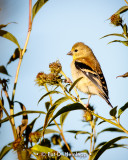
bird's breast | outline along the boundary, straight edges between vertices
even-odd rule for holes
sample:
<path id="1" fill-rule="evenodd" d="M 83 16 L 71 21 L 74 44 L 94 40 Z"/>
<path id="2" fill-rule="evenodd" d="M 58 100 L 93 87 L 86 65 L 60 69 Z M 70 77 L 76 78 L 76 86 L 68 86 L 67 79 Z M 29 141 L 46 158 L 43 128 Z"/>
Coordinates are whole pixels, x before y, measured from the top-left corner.
<path id="1" fill-rule="evenodd" d="M 72 62 L 71 65 L 71 72 L 73 80 L 74 81 L 81 77 L 83 77 L 76 85 L 76 86 L 80 91 L 85 93 L 94 95 L 98 94 L 97 90 L 93 83 L 84 75 L 84 73 L 76 68 L 74 62 Z"/>

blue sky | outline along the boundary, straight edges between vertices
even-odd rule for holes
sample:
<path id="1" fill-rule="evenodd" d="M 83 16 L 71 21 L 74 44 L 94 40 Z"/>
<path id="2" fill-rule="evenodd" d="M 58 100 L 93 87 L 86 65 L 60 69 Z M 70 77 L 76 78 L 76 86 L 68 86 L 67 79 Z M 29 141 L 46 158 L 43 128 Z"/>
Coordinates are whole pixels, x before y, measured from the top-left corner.
<path id="1" fill-rule="evenodd" d="M 28 110 L 44 110 L 44 104 L 42 101 L 37 107 L 37 102 L 44 92 L 44 91 L 35 84 L 34 80 L 38 72 L 42 71 L 49 72 L 48 64 L 59 59 L 62 65 L 64 72 L 71 78 L 70 64 L 72 60 L 69 56 L 66 55 L 70 50 L 73 44 L 77 42 L 83 42 L 91 47 L 94 53 L 101 65 L 108 87 L 110 100 L 113 106 L 123 106 L 127 101 L 127 89 L 128 91 L 127 79 L 120 78 L 116 79 L 116 76 L 123 74 L 128 71 L 127 62 L 128 56 L 127 47 L 121 44 L 115 43 L 108 45 L 107 43 L 112 40 L 119 38 L 117 37 L 110 37 L 103 39 L 99 39 L 104 35 L 112 33 L 122 33 L 121 28 L 112 26 L 107 19 L 121 7 L 127 4 L 122 0 L 91 0 L 49 0 L 43 7 L 35 17 L 30 38 L 27 49 L 27 51 L 24 56 L 21 67 L 19 76 L 15 100 L 22 101 Z M 26 39 L 28 24 L 28 9 L 29 3 L 25 0 L 20 1 L 14 0 L 0 0 L 0 8 L 2 9 L 0 12 L 0 24 L 6 24 L 9 22 L 17 22 L 17 24 L 10 24 L 6 29 L 17 37 L 20 45 L 23 48 Z M 83 130 L 87 129 L 81 121 L 82 117 L 82 111 L 74 111 L 69 114 L 65 122 L 64 131 L 74 129 Z M 1 55 L 0 65 L 6 65 L 10 57 L 13 53 L 16 47 L 13 43 L 0 37 L 0 57 Z M 93 96 L 90 101 L 91 104 L 95 106 L 96 112 L 100 115 L 109 118 L 109 112 L 110 108 L 104 100 L 97 96 Z M 105 159 L 103 160 L 114 159 L 119 160 L 121 159 L 126 160 L 127 149 L 113 149 L 104 153 L 100 159 L 100 160 Z M 72 150 L 78 150 L 87 148 L 89 144 L 84 144 L 85 136 L 78 136 L 78 140 L 74 140 L 73 135 L 65 133 L 67 141 L 69 141 L 72 145 Z M 2 125 L 0 132 L 0 139 L 2 139 L 0 149 L 4 145 L 11 141 L 12 133 L 10 126 L 6 123 Z M 12 75 L 9 86 L 9 95 L 11 95 L 17 65 L 19 61 L 16 61 L 7 67 L 9 74 Z M 100 138 L 99 141 L 109 140 L 121 134 L 104 133 Z M 128 129 L 127 124 L 127 116 L 128 112 L 126 111 L 121 119 L 122 124 Z M 13 159 L 17 155 L 13 153 L 9 153 L 3 160 L 7 160 L 10 155 Z M 44 117 L 37 122 L 37 128 L 43 124 Z M 122 15 L 125 22 L 127 22 L 128 12 L 127 12 Z M 105 124 L 98 127 L 98 131 L 105 127 L 109 127 L 109 124 Z M 19 106 L 15 106 L 15 113 L 21 110 Z M 38 115 L 29 116 L 29 122 Z M 16 118 L 16 124 L 20 124 L 21 118 Z M 88 97 L 84 94 L 80 93 L 81 97 Z M 37 1 L 33 0 L 33 4 Z M 125 140 L 126 144 L 127 140 Z"/>

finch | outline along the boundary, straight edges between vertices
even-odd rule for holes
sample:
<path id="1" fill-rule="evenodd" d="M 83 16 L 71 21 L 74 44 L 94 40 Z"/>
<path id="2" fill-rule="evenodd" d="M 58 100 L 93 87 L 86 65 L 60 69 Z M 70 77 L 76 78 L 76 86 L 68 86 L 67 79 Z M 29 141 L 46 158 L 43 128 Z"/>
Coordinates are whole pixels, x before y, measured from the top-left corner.
<path id="1" fill-rule="evenodd" d="M 110 102 L 109 99 L 107 85 L 103 74 L 99 63 L 92 51 L 88 46 L 81 42 L 79 42 L 74 44 L 71 50 L 67 55 L 71 55 L 73 58 L 73 60 L 71 64 L 71 70 L 73 81 L 77 80 L 78 78 L 82 77 L 82 79 L 76 84 L 76 88 L 82 92 L 87 94 L 89 95 L 88 102 L 88 106 L 89 104 L 89 100 L 92 94 L 93 95 L 97 95 L 101 97 L 113 108 L 113 107 Z"/>

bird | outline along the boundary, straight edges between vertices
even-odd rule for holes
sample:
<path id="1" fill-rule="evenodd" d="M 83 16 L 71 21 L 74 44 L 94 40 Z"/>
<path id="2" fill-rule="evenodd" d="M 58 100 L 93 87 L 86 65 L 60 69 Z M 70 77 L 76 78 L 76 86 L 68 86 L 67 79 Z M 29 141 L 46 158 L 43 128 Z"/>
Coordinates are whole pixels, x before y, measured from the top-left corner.
<path id="1" fill-rule="evenodd" d="M 97 95 L 103 98 L 108 104 L 110 106 L 113 108 L 112 104 L 110 103 L 109 98 L 107 84 L 102 71 L 100 65 L 91 48 L 83 43 L 84 42 L 78 42 L 74 44 L 70 52 L 67 53 L 67 55 L 69 55 L 73 57 L 73 61 L 71 63 L 71 72 L 73 80 L 74 81 L 75 81 L 80 78 L 81 78 L 75 85 L 77 89 L 84 93 L 88 94 L 88 102 L 87 106 L 89 105 L 89 101 L 91 97 L 91 95 Z"/>

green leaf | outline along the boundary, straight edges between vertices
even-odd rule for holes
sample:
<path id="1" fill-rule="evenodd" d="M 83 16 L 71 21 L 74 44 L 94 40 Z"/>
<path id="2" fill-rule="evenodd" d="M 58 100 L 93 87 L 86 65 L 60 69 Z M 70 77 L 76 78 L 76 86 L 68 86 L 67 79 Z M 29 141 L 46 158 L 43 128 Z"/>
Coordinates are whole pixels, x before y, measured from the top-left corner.
<path id="1" fill-rule="evenodd" d="M 104 129 L 97 134 L 99 135 L 101 133 L 108 131 L 111 132 L 123 132 L 124 133 L 124 131 L 122 131 L 122 130 L 118 128 L 111 127 L 109 128 Z"/>
<path id="2" fill-rule="evenodd" d="M 50 102 L 45 102 L 45 107 L 48 112 L 50 106 Z"/>
<path id="3" fill-rule="evenodd" d="M 102 37 L 100 39 L 110 36 L 117 36 L 125 38 L 123 34 L 113 33 L 114 34 L 109 34 Z"/>
<path id="4" fill-rule="evenodd" d="M 40 116 L 40 115 L 34 119 L 31 123 L 27 125 L 26 132 L 26 136 L 28 137 L 31 132 L 32 132 L 34 125 L 36 121 Z"/>
<path id="5" fill-rule="evenodd" d="M 128 101 L 125 105 L 118 110 L 118 117 L 120 117 L 123 112 L 128 108 Z"/>
<path id="6" fill-rule="evenodd" d="M 13 61 L 14 61 L 20 57 L 20 53 L 19 48 L 16 48 L 13 54 L 10 58 L 7 64 L 7 65 L 11 63 Z"/>
<path id="7" fill-rule="evenodd" d="M 43 152 L 47 154 L 50 152 L 51 154 L 54 150 L 53 149 L 43 146 L 38 145 L 34 145 L 31 149 L 32 151 L 38 153 Z"/>
<path id="8" fill-rule="evenodd" d="M 61 93 L 61 92 L 53 90 L 54 91 L 50 91 L 45 94 L 39 99 L 38 104 L 39 104 L 42 99 L 47 96 L 51 94 L 53 94 L 57 93 L 57 94 Z"/>
<path id="9" fill-rule="evenodd" d="M 117 106 L 115 107 L 112 109 L 111 109 L 109 114 L 113 117 L 116 117 L 117 110 Z"/>
<path id="10" fill-rule="evenodd" d="M 81 77 L 79 78 L 73 82 L 73 83 L 69 89 L 69 92 L 71 92 L 71 91 L 74 87 L 83 77 Z"/>
<path id="11" fill-rule="evenodd" d="M 123 28 L 124 34 L 127 35 L 127 25 L 125 24 L 124 23 Z"/>
<path id="12" fill-rule="evenodd" d="M 98 160 L 98 159 L 102 154 L 105 150 L 106 150 L 112 145 L 116 142 L 122 139 L 124 139 L 128 138 L 128 137 L 124 136 L 119 136 L 121 137 L 117 137 L 109 141 L 103 145 L 101 149 L 100 148 L 96 154 L 95 158 L 92 160 Z"/>
<path id="13" fill-rule="evenodd" d="M 60 115 L 60 122 L 62 129 L 63 127 L 63 125 L 66 118 L 69 113 L 70 112 L 66 112 Z"/>
<path id="14" fill-rule="evenodd" d="M 128 41 L 115 40 L 108 43 L 109 44 L 114 42 L 118 42 L 124 44 L 126 46 L 128 46 Z"/>
<path id="15" fill-rule="evenodd" d="M 16 44 L 20 50 L 20 46 L 17 40 L 11 33 L 4 30 L 0 30 L 0 36 L 9 40 Z"/>
<path id="16" fill-rule="evenodd" d="M 0 66 L 0 73 L 4 74 L 9 75 L 5 67 L 3 66 L 4 65 Z"/>
<path id="17" fill-rule="evenodd" d="M 58 111 L 53 117 L 50 121 L 49 124 L 57 117 L 63 113 L 70 111 L 82 109 L 82 110 L 86 110 L 86 109 L 82 104 L 78 103 L 72 103 L 74 104 L 70 104 L 65 106 Z"/>
<path id="18" fill-rule="evenodd" d="M 70 99 L 67 97 L 63 97 L 59 99 L 58 99 L 48 111 L 46 115 L 44 126 L 44 128 L 43 133 L 45 129 L 48 125 L 48 123 L 53 114 L 53 113 L 58 106 L 64 102 Z M 50 124 L 50 123 L 49 122 L 49 124 Z"/>
<path id="19" fill-rule="evenodd" d="M 85 143 L 92 137 L 88 136 L 85 141 Z"/>
<path id="20" fill-rule="evenodd" d="M 9 144 L 9 145 L 4 146 L 0 152 L 0 159 L 1 159 L 12 149 L 12 145 Z"/>
<path id="21" fill-rule="evenodd" d="M 25 111 L 22 111 L 15 114 L 11 116 L 9 116 L 10 118 L 14 117 L 25 114 L 26 113 L 27 114 L 38 113 L 43 114 L 47 114 L 45 112 L 41 111 L 36 111 L 29 110 Z M 0 124 L 5 122 L 9 120 L 9 118 L 7 117 L 2 120 L 0 120 Z"/>
<path id="22" fill-rule="evenodd" d="M 65 132 L 74 133 L 75 135 L 75 139 L 77 135 L 80 134 L 89 134 L 90 136 L 90 133 L 86 131 L 80 131 L 74 130 L 70 130 Z"/>
<path id="23" fill-rule="evenodd" d="M 31 149 L 32 152 L 39 153 L 44 153 L 49 155 L 50 157 L 49 156 L 50 159 L 55 158 L 55 159 L 61 154 L 59 153 L 55 150 L 52 149 L 45 146 L 41 146 L 36 144 L 37 145 L 34 145 Z M 66 156 L 60 155 L 62 156 L 58 159 L 61 160 L 69 160 Z M 51 155 L 49 154 L 50 152 L 51 154 Z M 52 154 L 52 153 L 53 153 L 54 154 Z"/>
<path id="24" fill-rule="evenodd" d="M 45 129 L 45 133 L 44 134 L 57 133 L 58 133 L 60 132 L 53 129 Z"/>
<path id="25" fill-rule="evenodd" d="M 32 9 L 32 23 L 35 16 L 37 13 L 41 8 L 48 0 L 37 0 L 37 1 L 34 5 Z"/>
<path id="26" fill-rule="evenodd" d="M 75 139 L 77 135 L 80 134 L 89 134 L 90 136 L 90 133 L 86 131 L 78 131 L 75 136 Z"/>
<path id="27" fill-rule="evenodd" d="M 128 6 L 124 6 L 120 8 L 115 14 L 120 14 L 127 11 L 128 10 Z"/>

